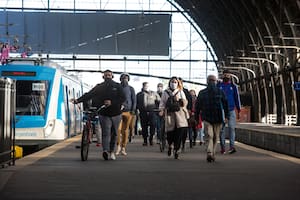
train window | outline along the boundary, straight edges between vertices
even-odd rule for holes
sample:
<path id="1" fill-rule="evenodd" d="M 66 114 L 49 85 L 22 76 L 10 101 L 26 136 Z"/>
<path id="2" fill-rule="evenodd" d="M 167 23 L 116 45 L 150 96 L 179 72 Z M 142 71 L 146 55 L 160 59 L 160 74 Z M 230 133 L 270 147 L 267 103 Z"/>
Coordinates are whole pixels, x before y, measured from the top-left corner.
<path id="1" fill-rule="evenodd" d="M 18 80 L 16 83 L 16 114 L 19 115 L 44 115 L 45 113 L 46 106 L 46 102 L 48 94 L 49 82 L 47 81 L 34 81 Z"/>

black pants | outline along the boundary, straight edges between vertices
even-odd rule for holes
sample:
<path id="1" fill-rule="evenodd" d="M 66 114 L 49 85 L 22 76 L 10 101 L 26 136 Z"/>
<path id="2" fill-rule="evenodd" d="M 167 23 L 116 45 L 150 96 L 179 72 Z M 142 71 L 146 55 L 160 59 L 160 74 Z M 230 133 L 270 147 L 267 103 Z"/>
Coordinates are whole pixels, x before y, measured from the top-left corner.
<path id="1" fill-rule="evenodd" d="M 154 112 L 140 111 L 140 119 L 141 123 L 142 133 L 144 139 L 144 143 L 147 143 L 147 139 L 149 136 L 149 141 L 152 142 L 153 138 L 154 133 L 155 135 L 156 121 L 156 114 Z M 149 134 L 148 127 L 150 127 L 150 136 Z"/>
<path id="2" fill-rule="evenodd" d="M 175 130 L 173 131 L 167 132 L 167 140 L 169 145 L 175 144 L 174 145 L 174 149 L 175 151 L 179 150 L 181 145 L 182 137 L 185 132 L 187 132 L 188 127 L 183 127 L 181 128 L 175 128 Z"/>

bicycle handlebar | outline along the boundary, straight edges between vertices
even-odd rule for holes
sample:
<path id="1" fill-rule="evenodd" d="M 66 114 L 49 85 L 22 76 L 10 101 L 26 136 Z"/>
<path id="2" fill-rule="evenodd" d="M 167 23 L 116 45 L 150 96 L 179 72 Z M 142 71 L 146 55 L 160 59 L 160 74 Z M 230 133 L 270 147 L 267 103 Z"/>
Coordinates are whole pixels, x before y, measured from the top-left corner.
<path id="1" fill-rule="evenodd" d="M 97 114 L 97 116 L 99 112 L 103 109 L 109 106 L 103 105 L 102 106 L 98 108 L 96 107 L 89 107 L 88 110 L 82 112 L 87 114 L 89 115 L 92 114 Z"/>

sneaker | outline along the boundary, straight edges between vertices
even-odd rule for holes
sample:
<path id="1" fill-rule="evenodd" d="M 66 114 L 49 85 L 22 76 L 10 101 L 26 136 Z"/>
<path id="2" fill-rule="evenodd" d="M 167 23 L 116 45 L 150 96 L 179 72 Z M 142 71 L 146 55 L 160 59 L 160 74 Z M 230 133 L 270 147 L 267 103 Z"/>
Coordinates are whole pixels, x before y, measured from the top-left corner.
<path id="1" fill-rule="evenodd" d="M 121 151 L 121 154 L 126 156 L 127 154 L 124 147 L 123 147 Z"/>
<path id="2" fill-rule="evenodd" d="M 185 150 L 185 144 L 182 144 L 181 149 L 182 152 L 186 151 Z"/>
<path id="3" fill-rule="evenodd" d="M 121 150 L 121 146 L 119 144 L 117 147 L 116 155 L 119 155 Z"/>
<path id="4" fill-rule="evenodd" d="M 108 152 L 106 151 L 104 151 L 102 155 L 104 159 L 104 160 L 108 160 Z"/>
<path id="5" fill-rule="evenodd" d="M 179 157 L 179 153 L 180 152 L 176 151 L 174 153 L 174 159 L 178 159 Z"/>
<path id="6" fill-rule="evenodd" d="M 207 157 L 207 162 L 214 162 L 215 160 L 215 158 L 211 155 L 208 154 Z"/>
<path id="7" fill-rule="evenodd" d="M 144 141 L 143 146 L 147 146 L 147 142 L 145 142 Z"/>
<path id="8" fill-rule="evenodd" d="M 110 159 L 112 160 L 116 160 L 116 156 L 114 152 L 111 152 L 110 155 Z"/>
<path id="9" fill-rule="evenodd" d="M 224 148 L 222 148 L 220 152 L 221 154 L 225 154 L 226 152 Z"/>
<path id="10" fill-rule="evenodd" d="M 172 147 L 169 147 L 168 150 L 167 155 L 170 156 L 171 156 L 172 151 Z"/>
<path id="11" fill-rule="evenodd" d="M 233 147 L 231 147 L 228 152 L 230 154 L 232 154 L 236 152 L 236 149 Z"/>
<path id="12" fill-rule="evenodd" d="M 97 143 L 96 146 L 99 147 L 101 146 L 101 143 Z"/>
<path id="13" fill-rule="evenodd" d="M 181 150 L 184 154 L 185 151 L 185 148 L 183 147 L 182 146 Z"/>

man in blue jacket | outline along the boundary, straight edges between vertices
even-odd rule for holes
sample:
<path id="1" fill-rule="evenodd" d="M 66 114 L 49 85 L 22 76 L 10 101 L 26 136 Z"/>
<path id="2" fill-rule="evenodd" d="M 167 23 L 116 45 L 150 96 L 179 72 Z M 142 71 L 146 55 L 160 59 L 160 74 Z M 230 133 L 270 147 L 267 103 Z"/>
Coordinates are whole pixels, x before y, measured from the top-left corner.
<path id="1" fill-rule="evenodd" d="M 228 127 L 229 137 L 229 141 L 230 141 L 229 145 L 230 147 L 228 151 L 231 154 L 236 152 L 235 143 L 234 145 L 235 140 L 235 136 L 236 118 L 236 114 L 235 110 L 236 108 L 238 114 L 238 118 L 239 118 L 240 108 L 241 110 L 240 98 L 237 86 L 233 83 L 231 81 L 231 75 L 230 71 L 224 69 L 223 74 L 223 82 L 218 82 L 218 86 L 225 94 L 227 98 L 229 111 Z M 224 123 L 220 133 L 221 154 L 225 154 L 225 125 Z"/>

